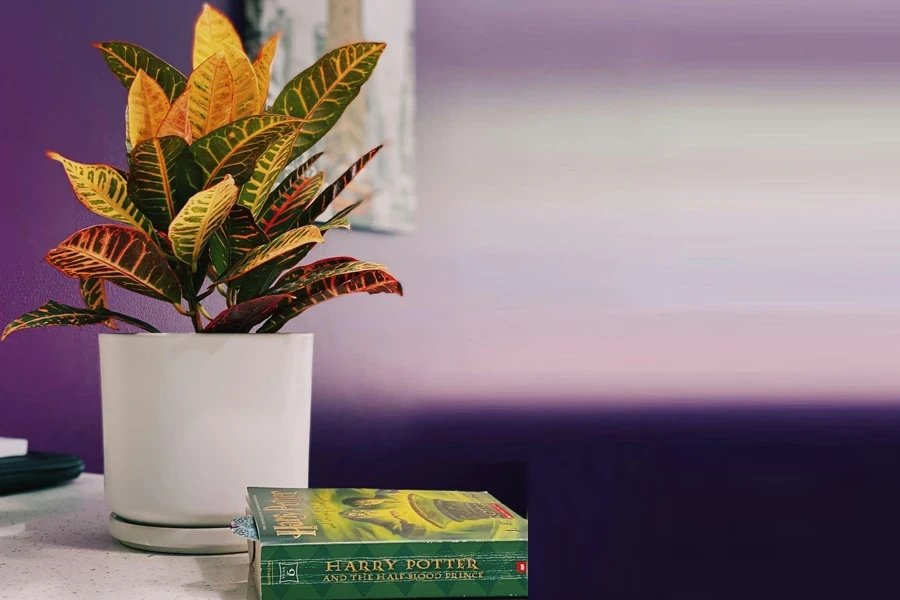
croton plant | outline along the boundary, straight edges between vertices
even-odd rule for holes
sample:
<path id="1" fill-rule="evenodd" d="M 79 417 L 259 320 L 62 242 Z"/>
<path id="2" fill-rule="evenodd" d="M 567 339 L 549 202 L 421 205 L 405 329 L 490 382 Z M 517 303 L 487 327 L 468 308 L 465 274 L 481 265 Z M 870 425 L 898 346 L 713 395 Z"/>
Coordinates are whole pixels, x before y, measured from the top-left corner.
<path id="1" fill-rule="evenodd" d="M 359 203 L 348 206 L 323 222 L 317 220 L 381 147 L 368 152 L 324 189 L 325 172 L 311 173 L 320 154 L 301 159 L 329 131 L 369 77 L 385 47 L 383 43 L 357 43 L 335 49 L 290 81 L 267 108 L 270 69 L 279 36 L 271 37 L 251 63 L 232 24 L 224 15 L 206 4 L 195 25 L 192 73 L 187 77 L 150 52 L 132 44 L 116 42 L 96 44 L 113 73 L 128 90 L 126 132 L 129 172 L 107 165 L 77 163 L 52 152 L 47 155 L 61 164 L 79 201 L 91 211 L 118 223 L 94 225 L 74 233 L 46 255 L 46 261 L 79 283 L 85 307 L 74 307 L 51 301 L 9 323 L 2 338 L 17 330 L 45 326 L 103 324 L 116 330 L 118 321 L 153 333 L 159 330 L 145 322 L 107 307 L 106 282 L 173 305 L 178 312 L 191 319 L 196 332 L 251 332 L 274 332 L 313 305 L 341 295 L 358 292 L 403 294 L 400 283 L 381 265 L 343 256 L 299 264 L 331 228 L 349 228 L 347 216 Z M 202 304 L 214 292 L 224 296 L 226 307 L 214 318 Z"/>

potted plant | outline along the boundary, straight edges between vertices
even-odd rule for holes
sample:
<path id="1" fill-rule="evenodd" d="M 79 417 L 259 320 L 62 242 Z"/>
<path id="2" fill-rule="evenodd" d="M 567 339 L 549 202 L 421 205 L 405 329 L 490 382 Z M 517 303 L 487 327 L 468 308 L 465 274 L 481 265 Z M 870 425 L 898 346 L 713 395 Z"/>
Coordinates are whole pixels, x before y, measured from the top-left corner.
<path id="1" fill-rule="evenodd" d="M 186 76 L 150 52 L 132 44 L 115 42 L 96 44 L 114 74 L 128 90 L 126 121 L 127 172 L 109 165 L 83 164 L 50 152 L 49 157 L 61 163 L 76 196 L 86 208 L 112 221 L 75 232 L 47 254 L 45 260 L 79 284 L 85 307 L 74 307 L 51 301 L 7 324 L 1 339 L 20 329 L 58 325 L 132 326 L 149 334 L 100 336 L 106 501 L 116 516 L 113 535 L 139 546 L 159 546 L 121 531 L 122 526 L 175 528 L 188 540 L 195 531 L 197 543 L 166 542 L 171 550 L 211 551 L 233 549 L 230 534 L 220 546 L 203 536 L 243 512 L 246 485 L 307 486 L 312 345 L 312 334 L 240 335 L 252 332 L 273 333 L 312 306 L 340 295 L 361 292 L 402 294 L 401 284 L 382 265 L 340 256 L 304 264 L 304 259 L 330 229 L 349 227 L 350 206 L 323 221 L 316 220 L 380 149 L 372 149 L 324 188 L 325 172 L 313 172 L 318 154 L 302 159 L 335 123 L 369 77 L 385 47 L 378 43 L 358 43 L 335 49 L 290 81 L 267 108 L 270 68 L 279 36 L 270 39 L 251 63 L 233 26 L 224 15 L 206 5 L 195 25 L 192 73 Z M 107 306 L 106 283 L 167 303 L 192 323 L 195 334 L 166 334 L 140 319 Z"/>

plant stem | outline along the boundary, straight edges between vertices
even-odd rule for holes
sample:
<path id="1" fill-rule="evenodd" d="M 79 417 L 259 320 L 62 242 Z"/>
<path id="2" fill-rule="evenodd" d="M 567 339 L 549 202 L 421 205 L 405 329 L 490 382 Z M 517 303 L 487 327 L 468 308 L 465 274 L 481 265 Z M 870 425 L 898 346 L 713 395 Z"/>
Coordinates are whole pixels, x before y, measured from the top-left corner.
<path id="1" fill-rule="evenodd" d="M 203 331 L 204 327 L 200 310 L 200 304 L 196 300 L 191 302 L 192 317 L 192 321 L 194 326 L 195 332 L 199 333 Z"/>
<path id="2" fill-rule="evenodd" d="M 192 274 L 190 272 L 183 282 L 184 294 L 185 298 L 188 302 L 190 310 L 187 314 L 191 317 L 193 326 L 196 333 L 203 332 L 204 326 L 200 312 L 200 305 L 193 282 Z"/>

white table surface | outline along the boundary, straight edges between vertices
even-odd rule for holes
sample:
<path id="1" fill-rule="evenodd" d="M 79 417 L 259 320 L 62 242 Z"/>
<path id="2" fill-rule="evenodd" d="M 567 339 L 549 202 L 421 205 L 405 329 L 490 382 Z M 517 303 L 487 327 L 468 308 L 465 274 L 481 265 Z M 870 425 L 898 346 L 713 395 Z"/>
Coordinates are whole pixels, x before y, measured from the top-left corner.
<path id="1" fill-rule="evenodd" d="M 134 550 L 121 545 L 108 534 L 107 525 L 109 511 L 103 502 L 103 479 L 101 475 L 83 474 L 71 484 L 39 491 L 0 497 L 0 599 L 16 600 L 74 598 L 146 600 L 213 599 L 256 599 L 254 587 L 247 584 L 249 571 L 247 555 L 197 556 L 155 554 Z"/>

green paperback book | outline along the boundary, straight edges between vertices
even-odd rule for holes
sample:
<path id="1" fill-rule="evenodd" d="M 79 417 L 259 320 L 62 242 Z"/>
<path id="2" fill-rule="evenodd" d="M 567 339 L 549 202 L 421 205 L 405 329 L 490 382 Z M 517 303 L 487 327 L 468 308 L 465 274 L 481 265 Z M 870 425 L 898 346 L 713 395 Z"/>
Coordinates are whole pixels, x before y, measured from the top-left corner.
<path id="1" fill-rule="evenodd" d="M 382 598 L 527 597 L 527 521 L 485 492 L 362 489 L 354 488 L 324 489 L 248 488 L 249 516 L 236 519 L 232 526 L 237 534 L 248 537 L 252 573 L 261 600 L 284 600 Z"/>

